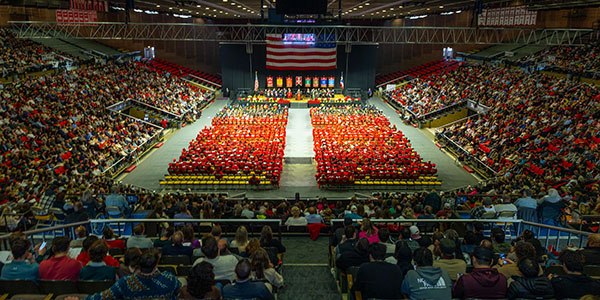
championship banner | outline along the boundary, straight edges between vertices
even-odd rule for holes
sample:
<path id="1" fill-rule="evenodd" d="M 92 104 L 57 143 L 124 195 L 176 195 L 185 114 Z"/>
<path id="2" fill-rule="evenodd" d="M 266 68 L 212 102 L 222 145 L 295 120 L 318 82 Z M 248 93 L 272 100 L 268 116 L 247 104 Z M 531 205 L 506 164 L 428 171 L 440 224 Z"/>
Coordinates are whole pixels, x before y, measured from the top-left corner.
<path id="1" fill-rule="evenodd" d="M 272 88 L 273 86 L 273 78 L 274 77 L 270 76 L 268 77 L 267 78 L 267 88 Z"/>
<path id="2" fill-rule="evenodd" d="M 283 87 L 283 78 L 281 77 L 277 77 L 276 81 L 277 87 Z"/>
<path id="3" fill-rule="evenodd" d="M 328 87 L 331 88 L 335 87 L 335 78 L 333 77 L 329 77 L 328 82 Z"/>
<path id="4" fill-rule="evenodd" d="M 59 23 L 81 23 L 86 22 L 90 23 L 94 22 L 98 22 L 97 12 L 89 10 L 79 10 L 72 9 L 68 10 L 55 10 L 56 20 Z"/>
<path id="5" fill-rule="evenodd" d="M 288 88 L 293 86 L 293 82 L 292 77 L 288 76 L 287 78 L 286 76 L 286 87 L 288 87 Z"/>
<path id="6" fill-rule="evenodd" d="M 323 88 L 327 87 L 327 77 L 321 77 L 320 87 L 321 86 Z"/>
<path id="7" fill-rule="evenodd" d="M 310 88 L 311 86 L 311 77 L 305 77 L 305 86 L 306 88 Z"/>
<path id="8" fill-rule="evenodd" d="M 296 76 L 295 79 L 295 86 L 302 86 L 302 76 Z"/>
<path id="9" fill-rule="evenodd" d="M 313 87 L 318 88 L 319 86 L 319 77 L 313 77 Z"/>

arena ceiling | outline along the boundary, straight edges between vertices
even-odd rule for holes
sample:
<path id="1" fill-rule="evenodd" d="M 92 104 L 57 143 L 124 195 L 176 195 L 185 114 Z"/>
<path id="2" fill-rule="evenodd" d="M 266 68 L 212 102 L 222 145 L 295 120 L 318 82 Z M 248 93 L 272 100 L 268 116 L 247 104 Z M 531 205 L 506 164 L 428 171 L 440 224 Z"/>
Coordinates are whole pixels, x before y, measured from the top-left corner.
<path id="1" fill-rule="evenodd" d="M 477 0 L 351 0 L 342 0 L 342 19 L 385 19 L 427 14 L 455 13 L 474 8 Z M 261 8 L 265 13 L 266 18 L 268 8 L 275 8 L 276 0 L 263 0 L 261 7 L 261 0 L 135 0 L 136 9 L 144 11 L 157 11 L 163 13 L 169 13 L 188 16 L 224 19 L 241 18 L 239 19 L 260 18 Z M 507 6 L 509 3 L 527 5 L 536 10 L 567 8 L 600 5 L 600 0 L 526 0 L 516 1 L 496 0 L 482 0 L 483 7 L 498 7 Z M 333 17 L 338 15 L 338 0 L 328 0 L 328 14 Z M 111 1 L 111 5 L 125 7 L 125 0 Z"/>

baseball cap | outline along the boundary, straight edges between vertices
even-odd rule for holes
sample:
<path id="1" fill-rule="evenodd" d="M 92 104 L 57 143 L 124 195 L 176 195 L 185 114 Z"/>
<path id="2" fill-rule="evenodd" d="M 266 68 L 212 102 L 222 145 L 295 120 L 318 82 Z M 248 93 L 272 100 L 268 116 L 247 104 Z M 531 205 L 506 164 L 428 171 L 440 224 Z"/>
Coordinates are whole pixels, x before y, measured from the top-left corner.
<path id="1" fill-rule="evenodd" d="M 351 207 L 351 211 L 357 210 L 357 206 L 356 205 L 352 205 Z"/>
<path id="2" fill-rule="evenodd" d="M 420 238 L 420 231 L 418 227 L 414 225 L 410 227 L 410 231 L 412 236 L 415 238 Z"/>
<path id="3" fill-rule="evenodd" d="M 444 238 L 439 241 L 440 250 L 444 253 L 448 254 L 455 253 L 456 249 L 456 244 L 453 240 L 446 238 Z"/>

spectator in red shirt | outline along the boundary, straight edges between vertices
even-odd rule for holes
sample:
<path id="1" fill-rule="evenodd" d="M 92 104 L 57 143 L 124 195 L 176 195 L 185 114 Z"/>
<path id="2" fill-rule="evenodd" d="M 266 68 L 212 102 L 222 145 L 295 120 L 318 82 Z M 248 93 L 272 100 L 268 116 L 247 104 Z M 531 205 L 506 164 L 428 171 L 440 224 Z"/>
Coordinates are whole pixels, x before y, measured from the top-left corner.
<path id="1" fill-rule="evenodd" d="M 41 262 L 39 267 L 40 279 L 45 280 L 66 280 L 77 281 L 79 277 L 79 273 L 82 267 L 81 263 L 74 259 L 68 257 L 69 246 L 70 240 L 65 237 L 55 237 L 52 242 L 52 249 L 54 256 Z"/>
<path id="2" fill-rule="evenodd" d="M 88 264 L 90 260 L 90 255 L 88 251 L 92 245 L 93 244 L 100 239 L 97 238 L 99 237 L 93 236 L 88 236 L 83 242 L 82 247 L 83 245 L 81 253 L 77 256 L 77 260 L 84 266 Z M 118 260 L 109 255 L 106 255 L 103 260 L 103 261 L 106 265 L 107 266 L 112 267 L 116 267 L 120 266 Z"/>
<path id="3" fill-rule="evenodd" d="M 126 247 L 124 240 L 118 239 L 115 238 L 115 235 L 113 231 L 110 227 L 106 227 L 103 231 L 103 238 L 107 243 L 111 249 L 116 248 L 124 250 Z"/>

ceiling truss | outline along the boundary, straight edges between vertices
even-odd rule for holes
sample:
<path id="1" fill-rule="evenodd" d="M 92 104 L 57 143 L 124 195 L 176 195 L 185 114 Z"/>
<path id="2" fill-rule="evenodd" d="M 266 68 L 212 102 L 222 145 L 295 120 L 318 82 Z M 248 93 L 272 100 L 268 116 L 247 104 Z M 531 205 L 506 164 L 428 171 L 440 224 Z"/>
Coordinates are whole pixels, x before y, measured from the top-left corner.
<path id="1" fill-rule="evenodd" d="M 10 23 L 20 38 L 40 38 L 61 37 L 103 40 L 107 39 L 191 41 L 264 44 L 266 35 L 273 33 L 312 33 L 329 40 L 336 40 L 338 44 L 444 44 L 448 45 L 463 44 L 523 44 L 546 45 L 581 45 L 598 38 L 598 34 L 590 29 L 558 29 L 449 27 L 389 27 L 367 26 L 295 26 L 236 24 L 229 25 L 213 24 L 167 23 L 83 23 L 60 24 L 53 22 L 14 21 Z"/>

